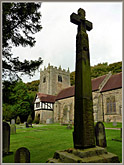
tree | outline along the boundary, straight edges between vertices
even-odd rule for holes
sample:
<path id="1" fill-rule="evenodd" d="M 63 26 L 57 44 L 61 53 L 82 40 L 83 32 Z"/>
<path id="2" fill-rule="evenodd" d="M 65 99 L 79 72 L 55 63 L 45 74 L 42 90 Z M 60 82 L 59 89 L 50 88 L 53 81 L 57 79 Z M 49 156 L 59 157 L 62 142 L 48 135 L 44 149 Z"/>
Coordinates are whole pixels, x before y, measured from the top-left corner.
<path id="1" fill-rule="evenodd" d="M 75 83 L 75 72 L 71 72 L 70 75 L 70 79 L 71 85 L 72 87 Z"/>
<path id="2" fill-rule="evenodd" d="M 13 55 L 11 51 L 13 45 L 14 46 L 20 46 L 20 45 L 24 47 L 29 45 L 29 46 L 33 47 L 35 44 L 35 38 L 31 35 L 33 35 L 41 30 L 42 28 L 40 24 L 40 20 L 41 16 L 40 12 L 38 12 L 38 10 L 41 6 L 41 2 L 29 3 L 17 3 L 19 2 L 10 3 L 6 2 L 8 3 L 2 3 L 2 51 L 3 57 L 2 61 L 3 71 L 3 78 L 5 79 L 9 78 L 12 82 L 12 80 L 20 79 L 19 74 L 18 76 L 19 71 L 22 75 L 26 74 L 30 76 L 33 76 L 37 68 L 38 69 L 40 65 L 41 63 L 42 65 L 42 59 L 40 58 L 37 60 L 32 61 L 34 60 L 29 61 L 25 59 L 24 62 L 19 61 L 19 57 L 14 58 L 12 57 Z"/>
<path id="3" fill-rule="evenodd" d="M 20 116 L 22 122 L 26 121 L 29 114 L 31 114 L 33 110 L 32 111 L 33 107 L 31 108 L 30 102 L 30 98 L 28 93 L 27 86 L 21 81 L 17 81 L 19 82 L 16 82 L 14 87 L 13 88 L 13 84 L 8 87 L 9 91 L 9 96 L 5 95 L 6 99 L 3 96 L 3 118 L 9 120 L 13 119 L 11 118 L 17 118 L 15 117 Z M 5 91 L 4 88 L 3 90 Z M 33 100 L 32 103 L 33 105 Z M 5 89 L 5 86 L 4 87 Z"/>
<path id="4" fill-rule="evenodd" d="M 100 63 L 94 66 L 91 66 L 91 76 L 92 80 L 94 78 L 96 78 L 100 76 L 108 74 L 108 72 L 110 72 L 111 70 L 112 74 L 114 74 L 122 72 L 122 62 L 118 62 L 107 65 L 109 64 L 106 62 L 104 63 Z M 71 85 L 74 85 L 75 83 L 75 72 L 71 72 L 70 75 L 70 79 Z"/>
<path id="5" fill-rule="evenodd" d="M 36 124 L 39 124 L 39 119 L 38 115 L 36 115 L 34 121 L 32 121 Z"/>
<path id="6" fill-rule="evenodd" d="M 112 74 L 116 74 L 117 73 L 122 72 L 122 62 L 119 62 L 115 63 L 109 64 L 108 69 L 108 71 L 112 71 Z"/>
<path id="7" fill-rule="evenodd" d="M 32 119 L 31 115 L 29 115 L 27 121 L 28 124 L 32 124 Z"/>
<path id="8" fill-rule="evenodd" d="M 107 62 L 105 63 L 100 63 L 92 67 L 91 68 L 91 78 L 95 78 L 103 75 L 108 74 L 108 63 Z"/>
<path id="9" fill-rule="evenodd" d="M 16 124 L 20 124 L 21 122 L 20 117 L 18 115 L 16 119 Z"/>
<path id="10" fill-rule="evenodd" d="M 40 80 L 36 80 L 31 82 L 26 83 L 28 90 L 29 91 L 33 91 L 38 92 L 38 88 L 39 86 Z"/>

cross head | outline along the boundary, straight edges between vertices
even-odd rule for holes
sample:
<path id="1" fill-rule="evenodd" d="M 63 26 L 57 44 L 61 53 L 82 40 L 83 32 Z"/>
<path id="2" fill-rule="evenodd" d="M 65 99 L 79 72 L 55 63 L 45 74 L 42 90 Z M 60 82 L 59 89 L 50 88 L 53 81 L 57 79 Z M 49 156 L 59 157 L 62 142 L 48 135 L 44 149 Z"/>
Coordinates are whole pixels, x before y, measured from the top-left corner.
<path id="1" fill-rule="evenodd" d="M 85 10 L 84 10 L 80 8 L 78 11 L 78 14 L 72 13 L 70 17 L 70 21 L 75 24 L 78 25 L 78 32 L 81 31 L 87 32 L 86 31 L 86 30 L 90 31 L 92 28 L 92 23 L 91 22 L 86 20 L 85 17 Z"/>

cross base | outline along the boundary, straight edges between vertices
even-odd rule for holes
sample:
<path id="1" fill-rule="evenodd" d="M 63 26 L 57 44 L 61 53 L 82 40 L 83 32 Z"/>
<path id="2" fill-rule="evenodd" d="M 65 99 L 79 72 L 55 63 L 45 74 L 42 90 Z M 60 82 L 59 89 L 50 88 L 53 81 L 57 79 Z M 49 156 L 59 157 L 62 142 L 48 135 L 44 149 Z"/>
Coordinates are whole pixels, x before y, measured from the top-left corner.
<path id="1" fill-rule="evenodd" d="M 105 148 L 97 147 L 93 148 L 85 149 L 80 150 L 82 149 L 73 149 L 75 148 L 65 150 L 63 151 L 57 151 L 54 153 L 54 157 L 50 159 L 48 159 L 47 163 L 120 163 L 120 162 L 117 155 L 116 155 L 112 153 L 107 152 Z"/>

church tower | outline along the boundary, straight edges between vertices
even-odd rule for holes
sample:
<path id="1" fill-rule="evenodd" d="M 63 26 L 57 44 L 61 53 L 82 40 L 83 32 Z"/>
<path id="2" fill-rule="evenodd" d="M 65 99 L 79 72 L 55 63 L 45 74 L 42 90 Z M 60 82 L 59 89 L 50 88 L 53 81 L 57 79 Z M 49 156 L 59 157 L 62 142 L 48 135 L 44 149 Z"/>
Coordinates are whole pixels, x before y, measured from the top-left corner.
<path id="1" fill-rule="evenodd" d="M 42 93 L 52 95 L 57 95 L 61 90 L 70 86 L 70 74 L 69 67 L 67 71 L 64 69 L 62 71 L 61 66 L 59 68 L 51 66 L 50 65 L 50 64 L 47 65 L 49 66 L 42 71 L 41 69 L 40 73 L 40 77 L 39 92 Z"/>

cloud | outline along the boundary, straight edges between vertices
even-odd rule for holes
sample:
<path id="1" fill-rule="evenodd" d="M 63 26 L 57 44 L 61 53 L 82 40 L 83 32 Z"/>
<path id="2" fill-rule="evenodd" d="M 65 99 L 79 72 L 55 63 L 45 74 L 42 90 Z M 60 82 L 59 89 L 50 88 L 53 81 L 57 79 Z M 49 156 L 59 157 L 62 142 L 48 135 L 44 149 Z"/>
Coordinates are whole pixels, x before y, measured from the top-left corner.
<path id="1" fill-rule="evenodd" d="M 110 63 L 117 62 L 122 60 L 122 3 L 120 2 L 61 2 L 43 2 L 41 8 L 41 12 L 42 16 L 41 21 L 43 28 L 39 33 L 35 35 L 37 41 L 35 47 L 31 48 L 14 48 L 13 51 L 15 55 L 20 57 L 21 60 L 25 59 L 32 59 L 34 60 L 39 58 L 37 57 L 41 57 L 44 61 L 41 67 L 42 69 L 50 63 L 52 65 L 57 66 L 57 67 L 61 65 L 64 70 L 70 68 L 70 72 L 75 70 L 76 43 L 77 25 L 70 23 L 70 16 L 74 11 L 76 14 L 78 9 L 81 8 L 85 9 L 86 13 L 86 19 L 93 23 L 93 29 L 89 32 L 87 32 L 89 37 L 90 54 L 91 66 L 95 65 L 98 63 L 106 62 Z M 38 72 L 37 75 L 29 81 L 35 80 L 40 78 Z M 27 78 L 23 78 L 25 82 L 29 80 Z"/>

